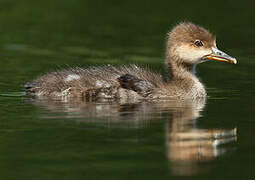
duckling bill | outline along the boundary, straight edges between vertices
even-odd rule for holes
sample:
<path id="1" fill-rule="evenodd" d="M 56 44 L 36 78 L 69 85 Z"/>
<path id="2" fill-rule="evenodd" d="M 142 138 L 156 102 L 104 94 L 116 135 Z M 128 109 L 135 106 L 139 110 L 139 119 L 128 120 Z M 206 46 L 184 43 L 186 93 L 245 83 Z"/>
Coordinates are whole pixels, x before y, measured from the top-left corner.
<path id="1" fill-rule="evenodd" d="M 205 58 L 203 59 L 212 60 L 226 62 L 236 64 L 237 62 L 238 61 L 234 58 L 230 56 L 225 53 L 214 47 L 212 47 L 212 53 L 203 57 Z"/>
<path id="2" fill-rule="evenodd" d="M 204 28 L 189 22 L 183 22 L 174 27 L 168 34 L 168 38 L 166 46 L 166 53 L 165 62 L 169 73 L 167 80 L 163 79 L 160 74 L 155 73 L 146 68 L 142 68 L 132 64 L 118 67 L 112 66 L 106 66 L 83 68 L 78 67 L 49 73 L 44 75 L 25 85 L 27 94 L 36 97 L 75 97 L 84 98 L 88 100 L 108 99 L 135 100 L 146 99 L 150 100 L 161 99 L 186 99 L 194 100 L 206 98 L 206 92 L 204 86 L 195 75 L 195 69 L 198 64 L 207 61 L 218 61 L 236 64 L 236 59 L 219 50 L 216 46 L 216 36 L 212 34 Z"/>

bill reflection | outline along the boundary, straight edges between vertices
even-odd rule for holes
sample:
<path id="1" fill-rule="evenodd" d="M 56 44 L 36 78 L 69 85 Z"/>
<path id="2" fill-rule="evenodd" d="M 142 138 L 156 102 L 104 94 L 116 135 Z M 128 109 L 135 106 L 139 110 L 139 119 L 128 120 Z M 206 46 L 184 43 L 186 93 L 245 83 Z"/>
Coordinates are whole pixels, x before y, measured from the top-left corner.
<path id="1" fill-rule="evenodd" d="M 219 157 L 230 151 L 232 149 L 229 147 L 224 145 L 228 144 L 237 140 L 237 128 L 229 129 L 201 129 L 196 127 L 194 123 L 196 119 L 199 115 L 199 110 L 191 106 L 190 107 L 175 109 L 172 113 L 172 119 L 169 119 L 166 130 L 166 138 L 167 156 L 169 161 L 171 162 L 170 167 L 172 171 L 175 175 L 192 175 L 196 174 L 200 172 L 207 171 L 209 167 L 205 166 L 207 162 L 211 161 L 217 157 Z"/>

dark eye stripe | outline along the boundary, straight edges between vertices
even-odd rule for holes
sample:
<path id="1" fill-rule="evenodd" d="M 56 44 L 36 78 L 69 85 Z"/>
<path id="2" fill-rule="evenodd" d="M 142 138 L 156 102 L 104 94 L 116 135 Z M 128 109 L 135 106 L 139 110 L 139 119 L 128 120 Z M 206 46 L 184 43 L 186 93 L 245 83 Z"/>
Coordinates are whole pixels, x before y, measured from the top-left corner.
<path id="1" fill-rule="evenodd" d="M 203 46 L 203 42 L 199 40 L 196 40 L 194 43 L 195 45 L 199 47 Z"/>

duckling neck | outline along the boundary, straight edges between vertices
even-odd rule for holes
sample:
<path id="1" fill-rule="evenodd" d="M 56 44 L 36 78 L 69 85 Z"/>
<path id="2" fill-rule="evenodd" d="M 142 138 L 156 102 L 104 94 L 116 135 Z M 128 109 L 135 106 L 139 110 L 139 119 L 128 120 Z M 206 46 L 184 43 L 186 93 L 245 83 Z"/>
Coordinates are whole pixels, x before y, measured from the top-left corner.
<path id="1" fill-rule="evenodd" d="M 189 64 L 183 63 L 183 61 L 182 60 L 172 59 L 167 59 L 166 63 L 167 63 L 168 68 L 169 72 L 170 84 L 168 85 L 174 85 L 180 88 L 181 92 L 183 92 L 194 99 L 194 98 L 203 97 L 203 98 L 206 97 L 206 93 L 205 89 L 203 85 L 196 76 L 195 73 L 196 65 L 194 64 Z"/>
<path id="2" fill-rule="evenodd" d="M 183 64 L 181 60 L 177 61 L 176 60 L 174 61 L 168 60 L 167 63 L 169 74 L 170 79 L 174 80 L 177 79 L 198 79 L 195 74 L 196 72 L 196 65 L 194 64 L 190 64 L 184 63 Z"/>

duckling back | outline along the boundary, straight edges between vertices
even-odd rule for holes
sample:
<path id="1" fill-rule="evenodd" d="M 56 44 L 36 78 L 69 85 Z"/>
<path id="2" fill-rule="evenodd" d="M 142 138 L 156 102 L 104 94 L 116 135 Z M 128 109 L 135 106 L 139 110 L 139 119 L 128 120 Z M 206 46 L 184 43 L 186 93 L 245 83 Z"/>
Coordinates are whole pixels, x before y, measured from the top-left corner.
<path id="1" fill-rule="evenodd" d="M 157 74 L 152 72 L 145 68 L 141 68 L 135 65 L 131 65 L 127 66 L 116 67 L 112 66 L 107 66 L 84 68 L 73 68 L 66 70 L 51 72 L 38 78 L 33 81 L 26 84 L 25 86 L 27 94 L 38 97 L 83 97 L 89 100 L 95 100 L 99 98 L 116 99 L 114 98 L 131 99 L 142 99 L 149 95 L 153 90 L 153 89 L 161 87 L 164 83 L 164 82 L 161 76 Z"/>

